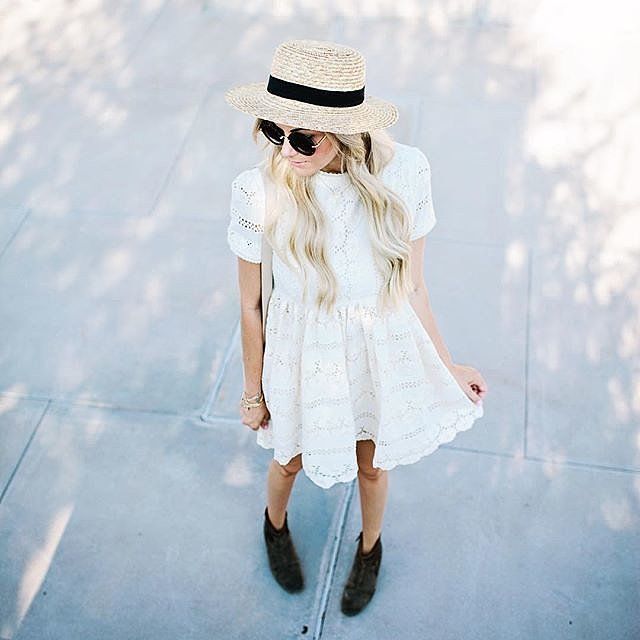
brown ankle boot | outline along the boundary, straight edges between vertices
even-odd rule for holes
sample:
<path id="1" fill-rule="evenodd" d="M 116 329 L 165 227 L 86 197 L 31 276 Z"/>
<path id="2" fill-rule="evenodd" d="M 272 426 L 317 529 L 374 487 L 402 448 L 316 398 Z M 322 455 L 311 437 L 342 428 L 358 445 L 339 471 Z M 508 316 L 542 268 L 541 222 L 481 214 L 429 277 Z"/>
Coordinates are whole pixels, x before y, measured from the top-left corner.
<path id="1" fill-rule="evenodd" d="M 263 529 L 270 569 L 277 582 L 288 592 L 296 592 L 303 589 L 304 583 L 300 561 L 293 544 L 288 526 L 288 513 L 285 511 L 285 521 L 282 529 L 276 529 L 269 519 L 268 507 L 265 507 L 264 516 L 264 525 Z"/>
<path id="2" fill-rule="evenodd" d="M 349 576 L 345 584 L 341 602 L 341 609 L 344 614 L 351 616 L 360 612 L 372 598 L 375 591 L 377 578 L 381 562 L 382 552 L 381 536 L 380 535 L 371 550 L 366 554 L 362 555 L 362 541 L 363 535 L 361 531 L 357 538 L 358 545 Z"/>

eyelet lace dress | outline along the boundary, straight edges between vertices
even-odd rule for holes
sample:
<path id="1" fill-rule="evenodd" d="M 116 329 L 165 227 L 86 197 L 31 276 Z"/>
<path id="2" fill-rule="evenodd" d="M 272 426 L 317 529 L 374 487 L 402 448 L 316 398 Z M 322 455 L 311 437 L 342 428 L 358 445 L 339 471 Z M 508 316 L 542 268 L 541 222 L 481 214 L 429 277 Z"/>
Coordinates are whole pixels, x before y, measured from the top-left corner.
<path id="1" fill-rule="evenodd" d="M 333 314 L 313 308 L 315 288 L 310 286 L 307 305 L 302 304 L 302 287 L 297 275 L 273 253 L 272 263 L 274 283 L 267 314 L 262 387 L 271 418 L 269 428 L 257 430 L 257 444 L 274 452 L 274 458 L 283 465 L 300 452 L 306 476 L 323 489 L 357 477 L 356 440 L 372 439 L 376 443 L 373 465 L 386 470 L 417 461 L 471 426 L 483 414 L 482 403 L 476 404 L 468 398 L 442 360 L 409 301 L 394 311 L 377 312 L 375 303 L 382 280 L 373 260 L 364 209 L 347 175 L 318 171 L 313 177 L 315 191 L 329 225 L 328 258 L 339 282 L 338 300 Z M 421 149 L 396 142 L 394 159 L 383 169 L 382 180 L 404 199 L 412 216 L 412 240 L 427 234 L 437 224 L 431 197 L 430 164 Z M 232 182 L 230 217 L 227 233 L 228 245 L 237 256 L 254 263 L 260 263 L 266 193 L 258 166 L 241 172 Z"/>

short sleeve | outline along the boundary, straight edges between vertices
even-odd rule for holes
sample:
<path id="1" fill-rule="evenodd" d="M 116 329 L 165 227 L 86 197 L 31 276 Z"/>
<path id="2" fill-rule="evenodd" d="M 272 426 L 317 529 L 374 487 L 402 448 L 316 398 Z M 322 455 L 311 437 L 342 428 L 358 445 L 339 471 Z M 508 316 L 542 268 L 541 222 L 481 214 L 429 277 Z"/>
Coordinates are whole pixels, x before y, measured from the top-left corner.
<path id="1" fill-rule="evenodd" d="M 431 171 L 430 164 L 426 156 L 419 148 L 415 147 L 416 154 L 414 172 L 415 177 L 414 210 L 413 224 L 410 239 L 414 240 L 425 235 L 432 230 L 436 223 L 436 218 L 432 200 L 431 185 Z"/>
<path id="2" fill-rule="evenodd" d="M 238 257 L 253 263 L 261 263 L 263 225 L 266 205 L 262 177 L 258 168 L 252 168 L 242 172 L 232 181 L 229 216 L 230 216 L 227 229 L 227 241 L 230 248 Z"/>

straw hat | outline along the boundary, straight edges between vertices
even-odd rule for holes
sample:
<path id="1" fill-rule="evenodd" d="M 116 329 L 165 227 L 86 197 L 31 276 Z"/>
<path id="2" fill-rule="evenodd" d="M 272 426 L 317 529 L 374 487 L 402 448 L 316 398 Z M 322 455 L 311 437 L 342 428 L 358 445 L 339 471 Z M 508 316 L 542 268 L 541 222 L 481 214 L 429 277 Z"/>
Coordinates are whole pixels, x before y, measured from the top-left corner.
<path id="1" fill-rule="evenodd" d="M 229 89 L 224 96 L 227 103 L 239 110 L 257 117 L 296 127 L 339 133 L 356 133 L 389 127 L 398 120 L 398 111 L 395 105 L 382 99 L 370 96 L 365 97 L 365 59 L 358 50 L 334 42 L 304 39 L 293 39 L 281 43 L 275 50 L 268 81 L 245 84 Z"/>

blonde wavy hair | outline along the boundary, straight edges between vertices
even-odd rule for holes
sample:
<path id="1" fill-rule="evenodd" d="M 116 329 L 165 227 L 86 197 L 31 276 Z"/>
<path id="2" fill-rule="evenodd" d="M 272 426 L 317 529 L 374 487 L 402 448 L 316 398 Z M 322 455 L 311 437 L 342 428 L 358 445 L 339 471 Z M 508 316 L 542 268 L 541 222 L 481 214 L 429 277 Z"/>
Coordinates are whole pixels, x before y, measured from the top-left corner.
<path id="1" fill-rule="evenodd" d="M 364 205 L 375 262 L 383 278 L 384 284 L 378 302 L 378 309 L 394 308 L 407 299 L 412 287 L 410 261 L 410 217 L 400 196 L 381 181 L 380 173 L 393 157 L 393 139 L 385 129 L 353 134 L 325 132 L 328 140 L 336 150 L 340 159 L 342 171 L 347 173 Z M 274 193 L 276 206 L 265 217 L 264 234 L 281 260 L 297 273 L 303 285 L 303 301 L 308 299 L 308 268 L 314 269 L 318 279 L 318 291 L 315 302 L 317 308 L 332 312 L 335 307 L 338 291 L 337 279 L 327 260 L 327 222 L 313 188 L 311 177 L 297 175 L 280 152 L 280 148 L 266 140 L 259 129 L 263 119 L 257 118 L 252 129 L 252 137 L 257 146 L 259 134 L 269 151 L 261 164 L 275 185 Z M 288 252 L 276 242 L 276 228 L 282 232 Z"/>

